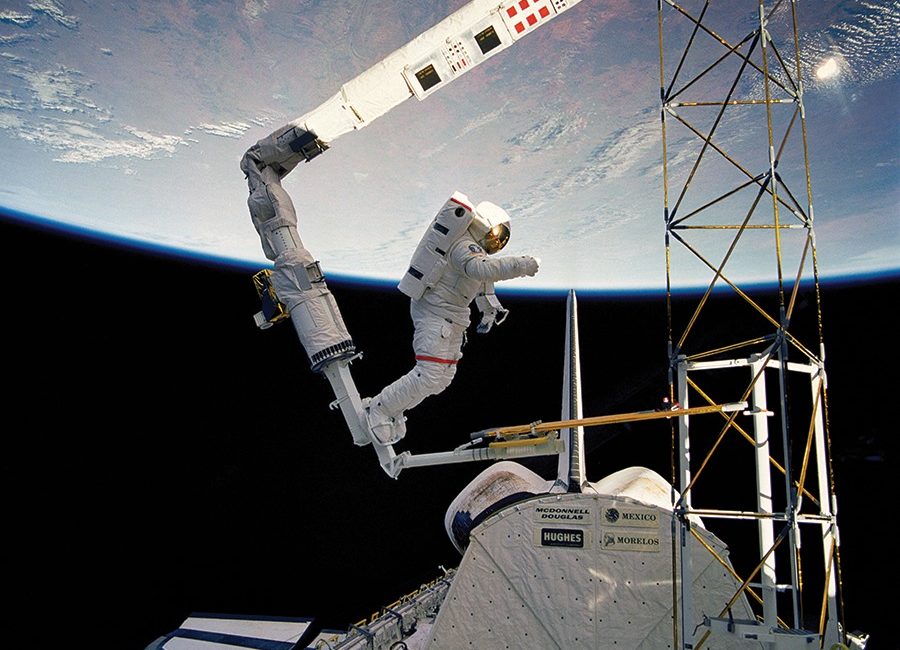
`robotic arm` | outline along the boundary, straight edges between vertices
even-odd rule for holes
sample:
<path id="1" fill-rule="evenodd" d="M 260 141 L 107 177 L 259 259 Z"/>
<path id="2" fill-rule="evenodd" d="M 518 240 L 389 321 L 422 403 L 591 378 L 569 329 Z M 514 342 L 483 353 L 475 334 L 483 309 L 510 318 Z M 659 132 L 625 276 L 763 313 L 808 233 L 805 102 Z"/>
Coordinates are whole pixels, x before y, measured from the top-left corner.
<path id="1" fill-rule="evenodd" d="M 261 240 L 263 250 L 267 258 L 274 262 L 274 270 L 269 276 L 273 291 L 293 322 L 314 370 L 318 370 L 328 361 L 352 355 L 355 347 L 345 327 L 333 297 L 327 287 L 318 263 L 304 246 L 297 229 L 297 215 L 290 197 L 281 185 L 281 177 L 300 160 L 295 156 L 279 156 L 279 163 L 262 164 L 255 159 L 256 146 L 243 157 L 242 168 L 246 174 L 250 191 L 248 205 L 252 220 Z"/>
<path id="2" fill-rule="evenodd" d="M 336 94 L 318 107 L 263 139 L 248 152 L 259 164 L 279 166 L 285 175 L 301 160 L 308 161 L 328 148 L 333 141 L 345 133 L 362 128 L 412 96 L 422 100 L 578 3 L 582 0 L 473 0 L 342 86 Z"/>
<path id="3" fill-rule="evenodd" d="M 248 207 L 266 257 L 274 262 L 274 271 L 263 270 L 254 277 L 264 308 L 254 318 L 261 329 L 289 316 L 314 370 L 327 376 L 337 397 L 332 407 L 340 407 L 357 446 L 371 443 L 359 394 L 349 372 L 349 364 L 358 354 L 320 267 L 298 236 L 296 210 L 280 181 L 301 162 L 308 162 L 328 149 L 339 136 L 364 127 L 413 95 L 420 101 L 542 25 L 581 0 L 473 0 L 350 81 L 319 107 L 268 135 L 247 150 L 240 163 L 249 187 Z M 489 287 L 478 299 L 484 315 L 479 331 L 502 321 L 506 313 Z M 374 445 L 385 471 L 395 477 L 403 460 L 389 447 Z"/>

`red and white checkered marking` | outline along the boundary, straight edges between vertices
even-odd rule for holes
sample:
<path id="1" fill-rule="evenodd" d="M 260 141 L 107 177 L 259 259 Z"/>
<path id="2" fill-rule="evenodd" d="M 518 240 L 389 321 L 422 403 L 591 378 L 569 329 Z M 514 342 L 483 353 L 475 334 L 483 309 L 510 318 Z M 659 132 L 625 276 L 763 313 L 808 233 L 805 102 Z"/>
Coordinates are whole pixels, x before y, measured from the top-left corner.
<path id="1" fill-rule="evenodd" d="M 516 37 L 523 35 L 537 26 L 543 21 L 552 17 L 556 12 L 553 0 L 513 0 L 501 5 L 501 16 L 512 34 Z"/>

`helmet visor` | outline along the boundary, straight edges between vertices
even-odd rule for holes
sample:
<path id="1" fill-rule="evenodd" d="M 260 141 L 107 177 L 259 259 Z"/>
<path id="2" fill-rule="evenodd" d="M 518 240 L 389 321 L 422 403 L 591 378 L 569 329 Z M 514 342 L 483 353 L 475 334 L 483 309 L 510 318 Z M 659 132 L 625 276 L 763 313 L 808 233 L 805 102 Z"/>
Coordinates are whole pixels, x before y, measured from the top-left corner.
<path id="1" fill-rule="evenodd" d="M 510 236 L 510 230 L 507 224 L 501 224 L 493 227 L 485 236 L 483 246 L 487 253 L 492 254 L 504 248 L 508 241 Z"/>

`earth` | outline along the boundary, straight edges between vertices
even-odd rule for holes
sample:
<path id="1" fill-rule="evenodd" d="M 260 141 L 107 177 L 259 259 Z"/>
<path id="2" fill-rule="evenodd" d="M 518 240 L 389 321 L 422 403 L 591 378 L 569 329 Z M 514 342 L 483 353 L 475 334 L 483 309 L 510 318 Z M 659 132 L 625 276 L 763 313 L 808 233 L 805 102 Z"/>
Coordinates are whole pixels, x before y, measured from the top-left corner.
<path id="1" fill-rule="evenodd" d="M 0 144 L 0 205 L 12 214 L 169 251 L 253 267 L 266 264 L 246 209 L 247 188 L 238 165 L 244 150 L 275 129 L 315 108 L 344 84 L 464 4 L 461 0 L 403 3 L 390 0 L 248 0 L 232 3 L 113 3 L 18 0 L 0 8 Z M 453 191 L 501 204 L 513 217 L 509 253 L 528 253 L 543 260 L 538 276 L 509 282 L 513 289 L 642 290 L 666 285 L 663 139 L 660 124 L 660 57 L 656 2 L 582 0 L 543 27 L 420 102 L 412 97 L 361 131 L 344 135 L 325 153 L 284 180 L 300 212 L 300 234 L 329 276 L 395 284 L 428 222 Z M 895 272 L 900 264 L 898 82 L 900 2 L 823 0 L 798 5 L 801 64 L 811 176 L 807 195 L 799 126 L 793 128 L 779 168 L 793 200 L 784 199 L 783 220 L 793 212 L 814 215 L 820 275 L 834 278 Z M 667 115 L 668 208 L 683 215 L 769 169 L 765 112 L 746 106 L 727 106 L 713 142 L 741 165 L 740 169 L 712 150 L 698 158 L 704 142 L 672 115 Z M 757 2 L 730 0 L 711 7 L 679 74 L 681 84 L 727 51 L 714 35 L 736 44 L 758 25 Z M 672 79 L 702 4 L 693 0 L 663 9 L 665 78 Z M 749 280 L 773 279 L 774 239 L 748 239 L 740 254 L 729 259 L 725 272 Z M 678 97 L 679 102 L 722 100 L 741 58 L 732 56 L 731 67 L 713 71 Z M 791 2 L 769 2 L 768 28 L 788 70 L 792 68 Z M 676 244 L 671 264 L 675 286 L 703 286 L 711 269 Z M 740 223 L 755 198 L 755 186 L 735 194 L 709 222 Z M 704 132 L 714 124 L 717 109 L 673 108 Z M 740 82 L 733 98 L 758 99 L 766 92 L 758 74 Z M 800 242 L 786 246 L 786 275 L 802 260 L 803 228 Z M 721 263 L 732 236 L 724 236 L 707 259 L 714 268 Z M 776 117 L 776 148 L 791 112 L 792 104 Z"/>

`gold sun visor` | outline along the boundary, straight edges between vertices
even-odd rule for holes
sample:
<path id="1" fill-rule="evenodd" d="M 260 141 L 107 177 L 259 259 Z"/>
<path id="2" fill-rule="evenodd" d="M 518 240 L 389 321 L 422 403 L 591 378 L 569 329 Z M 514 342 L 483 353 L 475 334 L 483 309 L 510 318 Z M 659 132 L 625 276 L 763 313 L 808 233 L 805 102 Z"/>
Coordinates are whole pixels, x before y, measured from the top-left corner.
<path id="1" fill-rule="evenodd" d="M 499 224 L 490 229 L 484 239 L 484 248 L 490 255 L 504 248 L 510 237 L 510 230 L 508 224 Z"/>

